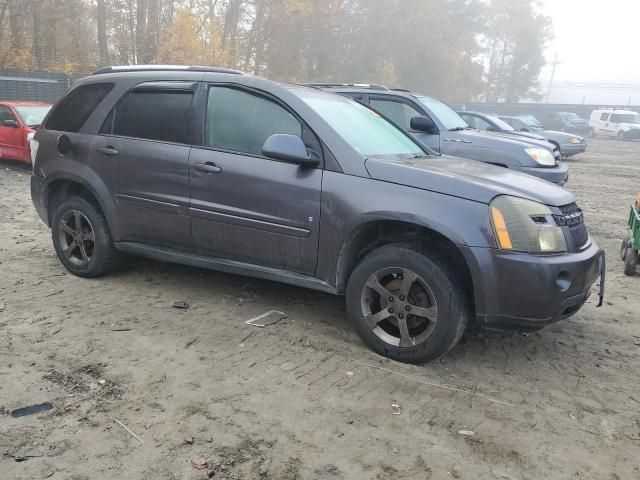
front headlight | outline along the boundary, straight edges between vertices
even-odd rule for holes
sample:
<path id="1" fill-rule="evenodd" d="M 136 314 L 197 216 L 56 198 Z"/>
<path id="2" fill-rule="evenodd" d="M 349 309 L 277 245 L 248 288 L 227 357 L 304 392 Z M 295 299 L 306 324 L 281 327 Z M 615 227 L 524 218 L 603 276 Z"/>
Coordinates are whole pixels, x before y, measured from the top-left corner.
<path id="1" fill-rule="evenodd" d="M 571 144 L 581 144 L 582 142 L 579 138 L 575 137 L 571 137 L 568 139 L 568 143 Z"/>
<path id="2" fill-rule="evenodd" d="M 499 196 L 492 201 L 490 207 L 493 226 L 498 245 L 501 249 L 531 253 L 558 253 L 567 251 L 566 241 L 561 227 L 557 226 L 551 211 L 546 205 L 536 202 L 517 197 L 507 196 Z"/>
<path id="3" fill-rule="evenodd" d="M 552 153 L 548 150 L 541 148 L 526 148 L 525 151 L 529 157 L 539 164 L 545 166 L 555 166 L 555 159 Z"/>

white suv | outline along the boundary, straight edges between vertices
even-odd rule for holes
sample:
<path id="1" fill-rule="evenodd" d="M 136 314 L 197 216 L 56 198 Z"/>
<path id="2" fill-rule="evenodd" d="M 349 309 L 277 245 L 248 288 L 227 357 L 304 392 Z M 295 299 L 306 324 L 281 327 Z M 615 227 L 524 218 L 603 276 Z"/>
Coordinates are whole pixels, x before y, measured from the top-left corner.
<path id="1" fill-rule="evenodd" d="M 625 140 L 640 139 L 640 114 L 634 111 L 622 110 L 605 109 L 601 110 L 595 110 L 591 113 L 590 120 L 590 136 L 593 137 L 600 135 L 616 138 L 620 140 Z"/>

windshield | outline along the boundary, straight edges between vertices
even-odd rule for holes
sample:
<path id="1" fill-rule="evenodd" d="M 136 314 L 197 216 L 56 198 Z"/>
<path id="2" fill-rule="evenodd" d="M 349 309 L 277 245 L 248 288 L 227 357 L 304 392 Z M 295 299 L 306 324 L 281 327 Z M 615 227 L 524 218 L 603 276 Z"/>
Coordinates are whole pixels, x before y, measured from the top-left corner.
<path id="1" fill-rule="evenodd" d="M 24 123 L 29 126 L 37 126 L 41 124 L 44 118 L 52 106 L 33 106 L 19 105 L 15 107 L 15 108 L 23 122 Z"/>
<path id="2" fill-rule="evenodd" d="M 462 117 L 447 105 L 435 99 L 428 97 L 418 97 L 421 103 L 429 109 L 433 116 L 437 117 L 447 130 L 467 129 L 469 126 L 462 118 Z"/>
<path id="3" fill-rule="evenodd" d="M 486 115 L 486 118 L 492 122 L 497 126 L 499 130 L 506 131 L 513 131 L 514 129 L 513 127 L 498 117 L 496 116 L 490 115 Z"/>
<path id="4" fill-rule="evenodd" d="M 530 115 L 521 115 L 517 117 L 526 124 L 536 130 L 542 130 L 542 126 L 541 124 L 534 116 Z"/>
<path id="5" fill-rule="evenodd" d="M 613 114 L 610 121 L 613 123 L 621 123 L 636 124 L 640 124 L 640 115 L 632 113 L 627 114 Z"/>
<path id="6" fill-rule="evenodd" d="M 401 131 L 376 113 L 353 100 L 343 97 L 310 90 L 299 89 L 294 92 L 307 104 L 343 139 L 358 152 L 365 157 L 382 156 L 407 156 L 425 155 L 424 151 L 417 144 Z"/>

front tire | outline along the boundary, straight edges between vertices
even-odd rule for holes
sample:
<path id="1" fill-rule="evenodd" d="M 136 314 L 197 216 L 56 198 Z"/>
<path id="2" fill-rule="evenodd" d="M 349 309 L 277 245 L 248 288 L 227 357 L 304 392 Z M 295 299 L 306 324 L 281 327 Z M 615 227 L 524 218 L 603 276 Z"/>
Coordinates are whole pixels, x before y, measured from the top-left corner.
<path id="1" fill-rule="evenodd" d="M 470 308 L 463 286 L 451 268 L 413 246 L 405 244 L 395 244 L 382 247 L 368 254 L 356 267 L 350 277 L 347 287 L 347 308 L 356 330 L 366 345 L 379 354 L 401 362 L 414 363 L 425 363 L 441 357 L 457 344 L 464 332 L 470 316 Z"/>
<path id="2" fill-rule="evenodd" d="M 625 261 L 626 257 L 627 250 L 629 249 L 630 241 L 627 237 L 622 242 L 620 252 L 620 257 L 622 261 Z"/>
<path id="3" fill-rule="evenodd" d="M 589 137 L 592 138 L 596 138 L 597 136 L 597 134 L 594 128 L 590 128 L 589 131 Z"/>
<path id="4" fill-rule="evenodd" d="M 52 217 L 52 236 L 54 247 L 60 261 L 69 272 L 77 276 L 85 278 L 93 278 L 102 276 L 114 270 L 117 264 L 119 255 L 114 245 L 106 219 L 100 208 L 83 198 L 77 197 L 71 197 L 61 203 L 56 207 Z"/>

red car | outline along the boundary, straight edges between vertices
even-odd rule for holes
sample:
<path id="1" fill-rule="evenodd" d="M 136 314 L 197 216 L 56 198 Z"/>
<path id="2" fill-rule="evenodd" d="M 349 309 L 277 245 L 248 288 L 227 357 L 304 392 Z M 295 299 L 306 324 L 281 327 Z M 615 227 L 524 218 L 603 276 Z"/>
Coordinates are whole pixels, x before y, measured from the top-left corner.
<path id="1" fill-rule="evenodd" d="M 36 127 L 40 125 L 51 107 L 50 104 L 37 102 L 9 101 L 0 100 L 0 158 L 7 159 L 17 160 L 31 163 L 31 159 L 29 142 L 32 137 Z"/>

